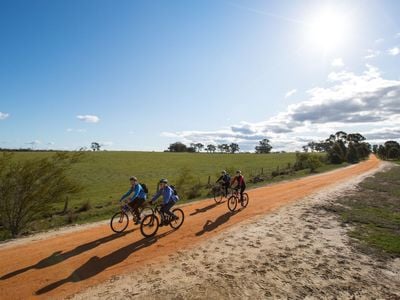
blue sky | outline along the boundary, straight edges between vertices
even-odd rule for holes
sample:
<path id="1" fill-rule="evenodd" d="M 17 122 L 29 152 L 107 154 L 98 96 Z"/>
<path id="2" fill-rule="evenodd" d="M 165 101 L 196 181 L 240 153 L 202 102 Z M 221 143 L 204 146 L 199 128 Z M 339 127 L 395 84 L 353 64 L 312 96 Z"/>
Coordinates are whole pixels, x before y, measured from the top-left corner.
<path id="1" fill-rule="evenodd" d="M 387 139 L 400 140 L 400 1 L 93 1 L 4 1 L 0 3 L 0 147 L 22 147 L 72 149 L 90 145 L 93 140 L 103 144 L 105 149 L 148 150 L 164 150 L 173 141 L 212 143 L 238 142 L 243 150 L 251 150 L 260 138 L 268 137 L 276 150 L 296 150 L 310 140 L 324 138 L 336 130 L 359 131 L 368 137 L 371 142 L 381 142 Z"/>

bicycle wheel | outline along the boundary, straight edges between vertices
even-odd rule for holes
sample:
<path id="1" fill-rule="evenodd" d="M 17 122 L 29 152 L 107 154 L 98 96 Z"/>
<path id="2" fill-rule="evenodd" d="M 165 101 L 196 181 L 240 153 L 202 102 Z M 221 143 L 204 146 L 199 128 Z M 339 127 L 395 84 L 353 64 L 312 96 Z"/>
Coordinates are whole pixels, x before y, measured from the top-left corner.
<path id="1" fill-rule="evenodd" d="M 177 229 L 183 224 L 184 220 L 184 213 L 181 209 L 177 208 L 175 209 L 173 209 L 172 212 L 177 218 L 178 219 L 172 220 L 170 221 L 170 225 L 173 229 Z"/>
<path id="2" fill-rule="evenodd" d="M 216 203 L 220 203 L 223 199 L 224 195 L 223 196 L 223 192 L 219 187 L 218 189 L 214 189 L 214 199 Z"/>
<path id="3" fill-rule="evenodd" d="M 141 232 L 144 237 L 150 237 L 154 236 L 157 232 L 159 227 L 159 221 L 157 217 L 153 214 L 151 215 L 147 215 L 142 221 L 140 227 Z"/>
<path id="4" fill-rule="evenodd" d="M 111 217 L 110 226 L 111 228 L 114 232 L 119 233 L 123 232 L 127 227 L 129 223 L 129 219 L 127 214 L 126 213 L 121 211 L 114 214 L 112 218 Z"/>
<path id="5" fill-rule="evenodd" d="M 247 193 L 243 193 L 243 200 L 241 201 L 241 205 L 242 207 L 246 207 L 247 206 L 249 201 L 249 197 Z"/>
<path id="6" fill-rule="evenodd" d="M 227 203 L 228 205 L 228 209 L 233 212 L 234 211 L 235 211 L 237 204 L 237 198 L 236 196 L 232 196 L 228 199 Z"/>
<path id="7" fill-rule="evenodd" d="M 143 220 L 147 215 L 151 215 L 155 213 L 154 212 L 152 208 L 148 206 L 147 207 L 141 208 L 140 213 L 141 219 Z"/>

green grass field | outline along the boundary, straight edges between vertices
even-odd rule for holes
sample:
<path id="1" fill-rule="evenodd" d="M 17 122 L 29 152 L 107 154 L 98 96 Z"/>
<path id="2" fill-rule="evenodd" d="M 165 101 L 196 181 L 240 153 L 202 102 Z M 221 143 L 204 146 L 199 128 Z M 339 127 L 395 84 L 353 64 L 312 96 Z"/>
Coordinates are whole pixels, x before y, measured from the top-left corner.
<path id="1" fill-rule="evenodd" d="M 151 195 L 155 193 L 157 183 L 160 178 L 168 178 L 171 184 L 175 184 L 184 177 L 187 185 L 200 184 L 206 186 L 209 176 L 212 184 L 223 169 L 228 170 L 232 175 L 235 169 L 241 169 L 247 179 L 259 174 L 263 171 L 266 176 L 267 180 L 256 185 L 263 185 L 285 179 L 300 177 L 309 174 L 308 170 L 299 171 L 294 174 L 272 178 L 268 177 L 276 168 L 285 169 L 289 164 L 294 165 L 296 157 L 295 153 L 267 154 L 235 154 L 177 153 L 145 152 L 105 152 L 87 152 L 80 163 L 74 165 L 70 171 L 70 175 L 83 186 L 83 191 L 69 200 L 68 207 L 69 213 L 65 215 L 57 214 L 64 209 L 64 202 L 56 203 L 51 213 L 44 213 L 42 217 L 33 224 L 30 231 L 41 230 L 73 223 L 82 223 L 105 219 L 118 209 L 118 200 L 129 188 L 129 177 L 133 175 L 138 177 L 139 181 L 147 184 Z M 53 154 L 49 152 L 15 152 L 15 159 L 43 158 Z M 209 196 L 210 188 L 204 188 L 193 198 L 197 199 Z M 326 171 L 340 166 L 325 165 L 318 170 Z M 181 203 L 188 201 L 183 196 Z M 178 191 L 184 189 L 178 185 Z"/>

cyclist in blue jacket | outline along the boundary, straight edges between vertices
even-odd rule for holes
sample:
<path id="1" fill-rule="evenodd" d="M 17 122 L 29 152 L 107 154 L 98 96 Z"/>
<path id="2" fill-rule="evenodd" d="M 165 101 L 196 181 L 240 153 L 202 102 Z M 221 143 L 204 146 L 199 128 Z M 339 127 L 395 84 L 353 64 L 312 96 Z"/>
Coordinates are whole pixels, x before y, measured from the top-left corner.
<path id="1" fill-rule="evenodd" d="M 158 199 L 162 194 L 163 198 L 163 202 L 161 210 L 164 215 L 166 214 L 174 220 L 177 218 L 170 210 L 176 203 L 179 199 L 179 198 L 175 191 L 172 187 L 168 185 L 168 180 L 166 179 L 161 179 L 159 182 L 159 189 L 157 193 L 152 197 L 151 202 L 152 203 Z M 160 224 L 163 225 L 165 224 L 165 221 Z"/>
<path id="2" fill-rule="evenodd" d="M 128 205 L 131 207 L 135 214 L 137 218 L 135 224 L 139 224 L 140 222 L 140 217 L 139 208 L 142 206 L 146 199 L 146 194 L 144 190 L 140 184 L 138 182 L 137 178 L 133 175 L 130 179 L 131 187 L 126 194 L 123 195 L 119 201 L 121 202 L 123 200 L 128 197 L 133 193 L 133 194 L 129 199 Z"/>

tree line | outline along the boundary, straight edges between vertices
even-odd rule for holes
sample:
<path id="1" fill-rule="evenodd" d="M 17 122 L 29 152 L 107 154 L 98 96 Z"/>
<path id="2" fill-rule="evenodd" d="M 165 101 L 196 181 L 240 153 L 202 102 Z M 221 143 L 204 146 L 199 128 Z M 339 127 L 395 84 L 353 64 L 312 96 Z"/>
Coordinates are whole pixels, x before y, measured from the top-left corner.
<path id="1" fill-rule="evenodd" d="M 399 143 L 395 141 L 389 140 L 390 141 L 386 141 L 383 145 L 373 145 L 372 148 L 373 153 L 375 154 L 382 159 L 389 160 L 396 160 L 400 159 L 400 145 Z"/>
<path id="2" fill-rule="evenodd" d="M 308 143 L 308 144 L 302 147 L 305 152 L 326 152 L 328 162 L 334 164 L 339 164 L 345 162 L 352 163 L 356 163 L 367 158 L 371 152 L 371 146 L 369 143 L 365 142 L 366 138 L 359 133 L 347 133 L 343 131 L 339 131 L 334 134 L 332 134 L 326 139 L 322 141 L 315 142 L 313 141 Z"/>
<path id="3" fill-rule="evenodd" d="M 231 143 L 229 144 L 225 143 L 216 145 L 212 144 L 205 145 L 201 143 L 192 143 L 188 146 L 181 142 L 176 142 L 169 145 L 167 152 L 190 152 L 190 153 L 206 151 L 208 153 L 213 153 L 217 152 L 224 153 L 229 153 L 233 154 L 239 152 L 240 148 L 239 144 L 235 143 Z M 261 140 L 255 148 L 255 153 L 270 153 L 272 149 L 269 139 L 265 138 L 265 139 Z"/>

